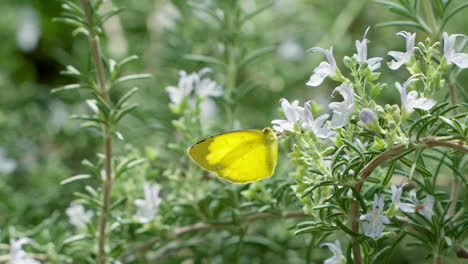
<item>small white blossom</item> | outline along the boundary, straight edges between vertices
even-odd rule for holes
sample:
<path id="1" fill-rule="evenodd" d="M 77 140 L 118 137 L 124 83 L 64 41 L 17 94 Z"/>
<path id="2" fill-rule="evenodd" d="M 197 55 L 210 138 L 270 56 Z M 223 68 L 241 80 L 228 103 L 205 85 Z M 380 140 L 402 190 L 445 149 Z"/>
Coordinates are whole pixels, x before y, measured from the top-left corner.
<path id="1" fill-rule="evenodd" d="M 394 185 L 391 186 L 392 198 L 392 203 L 394 204 L 395 208 L 395 209 L 399 209 L 404 212 L 409 213 L 414 213 L 415 211 L 415 206 L 414 204 L 401 202 L 401 197 L 403 188 L 406 184 L 401 185 L 399 188 Z"/>
<path id="2" fill-rule="evenodd" d="M 400 93 L 402 107 L 405 109 L 408 114 L 414 111 L 414 108 L 425 110 L 428 110 L 435 106 L 436 102 L 434 100 L 421 97 L 422 98 L 418 98 L 418 92 L 414 91 L 410 91 L 409 93 L 406 93 L 406 90 L 409 84 L 414 81 L 419 80 L 414 77 L 417 75 L 410 77 L 402 86 L 399 82 L 395 82 L 396 87 Z"/>
<path id="3" fill-rule="evenodd" d="M 365 32 L 362 41 L 357 40 L 355 41 L 355 45 L 357 50 L 357 54 L 354 54 L 354 55 L 359 63 L 364 63 L 365 61 L 368 65 L 368 68 L 372 71 L 378 69 L 381 65 L 380 61 L 383 59 L 380 57 L 376 57 L 368 59 L 367 56 L 367 45 L 370 41 L 366 39 L 366 36 L 370 28 L 371 27 L 368 27 Z"/>
<path id="4" fill-rule="evenodd" d="M 296 100 L 292 102 L 292 104 L 286 99 L 281 97 L 280 101 L 281 107 L 286 118 L 286 120 L 274 120 L 272 121 L 273 127 L 273 129 L 279 132 L 289 131 L 293 132 L 295 124 L 300 120 L 304 110 L 302 107 L 298 106 L 299 102 Z"/>
<path id="5" fill-rule="evenodd" d="M 410 195 L 413 203 L 414 203 L 416 212 L 417 212 L 425 216 L 426 218 L 431 219 L 433 212 L 434 203 L 435 201 L 433 196 L 429 195 L 426 196 L 423 202 L 424 203 L 420 203 L 418 199 L 417 200 L 416 191 L 412 191 Z"/>
<path id="6" fill-rule="evenodd" d="M 25 52 L 30 52 L 34 50 L 37 46 L 39 42 L 41 36 L 41 32 L 40 17 L 38 14 L 37 10 L 31 7 L 24 7 L 19 10 L 19 16 L 16 33 L 16 42 L 19 48 L 20 49 Z"/>
<path id="7" fill-rule="evenodd" d="M 343 127 L 346 123 L 350 114 L 354 111 L 354 94 L 352 85 L 347 85 L 343 83 L 343 84 L 336 88 L 333 92 L 334 94 L 337 90 L 343 97 L 345 101 L 339 102 L 333 102 L 329 104 L 329 109 L 333 110 L 333 114 L 331 124 L 331 128 L 338 128 Z"/>
<path id="8" fill-rule="evenodd" d="M 333 131 L 329 129 L 325 123 L 329 116 L 328 114 L 324 114 L 314 119 L 309 102 L 305 102 L 307 103 L 304 103 L 304 111 L 302 127 L 304 129 L 313 132 L 317 137 L 322 138 L 328 138 L 333 136 L 334 135 Z"/>
<path id="9" fill-rule="evenodd" d="M 79 204 L 76 204 L 72 202 L 70 205 L 70 207 L 66 209 L 66 214 L 69 218 L 70 223 L 76 227 L 81 228 L 86 226 L 90 221 L 93 215 L 93 212 L 89 210 L 90 211 L 86 211 L 83 205 Z"/>
<path id="10" fill-rule="evenodd" d="M 396 34 L 399 36 L 403 36 L 406 40 L 406 52 L 392 51 L 388 52 L 387 54 L 395 59 L 387 63 L 390 69 L 395 70 L 399 68 L 404 64 L 409 63 L 409 62 L 411 58 L 414 54 L 414 47 L 415 43 L 416 33 L 412 34 L 408 32 L 404 31 L 402 31 Z"/>
<path id="11" fill-rule="evenodd" d="M 335 60 L 333 56 L 333 50 L 331 46 L 328 50 L 321 48 L 315 47 L 310 49 L 307 51 L 316 52 L 320 52 L 325 54 L 328 61 L 329 62 L 322 61 L 313 71 L 314 73 L 310 78 L 306 85 L 315 87 L 316 86 L 320 85 L 326 77 L 335 75 L 337 70 L 337 66 Z"/>
<path id="12" fill-rule="evenodd" d="M 303 55 L 304 51 L 303 47 L 296 41 L 292 39 L 288 39 L 281 42 L 277 50 L 278 55 L 282 58 L 286 60 L 290 60 L 292 61 L 297 60 Z"/>
<path id="13" fill-rule="evenodd" d="M 218 97 L 222 95 L 223 91 L 221 87 L 217 85 L 217 83 L 212 80 L 208 78 L 203 78 L 203 75 L 211 71 L 209 68 L 204 68 L 197 73 L 188 74 L 184 71 L 180 71 L 180 76 L 177 87 L 173 86 L 166 87 L 166 91 L 168 92 L 171 102 L 175 105 L 180 105 L 184 99 L 188 98 L 194 93 L 202 99 L 203 99 L 209 96 Z"/>
<path id="14" fill-rule="evenodd" d="M 21 238 L 17 240 L 10 240 L 10 263 L 13 264 L 40 264 L 40 262 L 31 258 L 27 257 L 27 256 L 26 252 L 22 249 L 22 246 L 31 242 L 31 239 L 27 238 Z"/>
<path id="15" fill-rule="evenodd" d="M 159 196 L 160 188 L 160 184 L 152 184 L 144 183 L 144 199 L 138 199 L 133 202 L 138 207 L 137 216 L 141 223 L 147 223 L 154 219 L 159 208 L 161 201 L 162 201 Z"/>
<path id="16" fill-rule="evenodd" d="M 452 64 L 452 63 L 463 69 L 468 68 L 468 54 L 466 53 L 456 53 L 455 50 L 455 42 L 457 37 L 465 37 L 466 39 L 466 36 L 462 34 L 455 34 L 449 35 L 445 32 L 443 33 L 444 45 L 444 55 L 446 59 L 448 64 Z"/>
<path id="17" fill-rule="evenodd" d="M 17 163 L 15 160 L 8 157 L 7 154 L 6 150 L 4 148 L 0 147 L 0 173 L 7 174 L 14 172 L 17 167 Z"/>
<path id="18" fill-rule="evenodd" d="M 219 97 L 219 96 L 223 95 L 223 91 L 221 87 L 214 81 L 208 78 L 203 78 L 196 87 L 196 91 L 198 96 L 202 99 L 203 99 L 207 97 Z"/>
<path id="19" fill-rule="evenodd" d="M 181 15 L 179 11 L 176 6 L 169 1 L 165 1 L 162 6 L 158 6 L 153 14 L 149 18 L 148 23 L 148 27 L 156 31 L 170 30 L 175 28 L 178 19 L 180 19 Z"/>
<path id="20" fill-rule="evenodd" d="M 363 225 L 364 234 L 369 237 L 376 238 L 380 237 L 384 229 L 384 224 L 389 224 L 390 220 L 386 217 L 382 215 L 382 212 L 384 204 L 384 196 L 379 196 L 375 193 L 373 205 L 373 210 L 364 215 L 360 216 L 360 220 L 365 221 L 361 224 Z"/>
<path id="21" fill-rule="evenodd" d="M 341 249 L 341 245 L 339 240 L 335 240 L 335 242 L 333 243 L 324 243 L 319 246 L 327 246 L 329 249 L 333 254 L 333 256 L 329 258 L 324 261 L 324 264 L 338 264 L 345 263 L 345 259 L 346 260 L 343 254 Z"/>

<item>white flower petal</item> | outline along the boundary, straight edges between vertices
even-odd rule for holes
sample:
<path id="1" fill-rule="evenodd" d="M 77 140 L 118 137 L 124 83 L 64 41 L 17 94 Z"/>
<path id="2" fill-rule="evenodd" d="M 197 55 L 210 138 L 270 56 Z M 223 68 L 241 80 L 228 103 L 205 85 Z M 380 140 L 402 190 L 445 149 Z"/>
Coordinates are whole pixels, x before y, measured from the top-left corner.
<path id="1" fill-rule="evenodd" d="M 371 58 L 367 60 L 368 66 L 371 71 L 373 71 L 381 67 L 381 63 L 379 62 L 381 62 L 383 58 L 379 57 L 373 57 L 375 58 Z"/>
<path id="2" fill-rule="evenodd" d="M 436 105 L 436 101 L 432 100 L 433 99 L 420 98 L 412 101 L 411 102 L 412 107 L 415 108 L 425 110 L 429 110 Z"/>
<path id="3" fill-rule="evenodd" d="M 133 202 L 138 208 L 137 213 L 137 217 L 141 223 L 147 223 L 154 219 L 159 208 L 161 201 L 162 201 L 159 196 L 160 189 L 160 185 L 156 184 L 152 184 L 144 183 L 144 195 L 145 199 L 137 199 Z"/>
<path id="4" fill-rule="evenodd" d="M 414 213 L 415 211 L 415 206 L 414 204 L 406 203 L 399 203 L 399 207 L 401 211 L 408 213 Z"/>
<path id="5" fill-rule="evenodd" d="M 313 69 L 314 73 L 310 78 L 306 85 L 311 86 L 313 87 L 318 86 L 322 83 L 324 79 L 332 74 L 332 69 L 329 63 L 325 62 L 321 62 L 318 67 L 317 66 L 314 70 Z"/>
<path id="6" fill-rule="evenodd" d="M 468 68 L 468 54 L 464 53 L 456 53 L 452 58 L 453 63 L 458 66 L 458 67 L 463 69 Z"/>

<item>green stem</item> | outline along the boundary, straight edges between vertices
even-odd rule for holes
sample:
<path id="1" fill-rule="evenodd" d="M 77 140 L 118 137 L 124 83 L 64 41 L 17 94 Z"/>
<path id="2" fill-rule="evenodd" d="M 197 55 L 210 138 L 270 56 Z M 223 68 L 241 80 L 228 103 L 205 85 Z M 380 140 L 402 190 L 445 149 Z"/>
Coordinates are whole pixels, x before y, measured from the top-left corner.
<path id="1" fill-rule="evenodd" d="M 453 182 L 452 180 L 450 199 L 451 203 L 447 213 L 447 217 L 449 217 L 453 216 L 456 208 L 458 195 L 459 187 L 460 183 L 458 177 L 455 175 L 453 175 Z M 451 83 L 449 86 L 450 100 L 452 105 L 456 105 L 456 95 L 454 87 Z M 458 115 L 458 110 L 456 107 L 453 111 L 454 115 Z"/>
<path id="2" fill-rule="evenodd" d="M 99 264 L 106 264 L 107 262 L 106 248 L 107 240 L 107 226 L 111 192 L 112 186 L 112 141 L 111 128 L 107 123 L 102 126 L 105 154 L 105 177 L 103 185 L 102 207 L 100 213 L 98 233 L 97 250 L 97 259 Z M 103 99 L 105 103 L 110 104 L 110 100 L 105 76 L 104 67 L 101 58 L 101 53 L 99 43 L 99 38 L 94 30 L 93 19 L 88 0 L 81 0 L 89 33 L 89 40 L 96 69 L 96 77 L 98 81 L 99 89 L 99 96 Z"/>

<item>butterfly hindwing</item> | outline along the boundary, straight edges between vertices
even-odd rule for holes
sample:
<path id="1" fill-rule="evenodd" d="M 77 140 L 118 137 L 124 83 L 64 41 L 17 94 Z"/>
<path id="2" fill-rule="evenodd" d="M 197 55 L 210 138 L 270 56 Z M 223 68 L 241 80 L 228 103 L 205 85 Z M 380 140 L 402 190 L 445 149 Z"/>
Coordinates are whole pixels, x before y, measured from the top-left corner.
<path id="1" fill-rule="evenodd" d="M 220 177 L 231 182 L 242 183 L 258 180 L 272 175 L 276 166 L 277 158 L 277 141 L 275 135 L 269 130 L 243 130 L 224 133 L 210 137 L 195 144 L 189 148 L 189 153 L 193 160 L 197 162 L 204 169 L 215 172 Z"/>

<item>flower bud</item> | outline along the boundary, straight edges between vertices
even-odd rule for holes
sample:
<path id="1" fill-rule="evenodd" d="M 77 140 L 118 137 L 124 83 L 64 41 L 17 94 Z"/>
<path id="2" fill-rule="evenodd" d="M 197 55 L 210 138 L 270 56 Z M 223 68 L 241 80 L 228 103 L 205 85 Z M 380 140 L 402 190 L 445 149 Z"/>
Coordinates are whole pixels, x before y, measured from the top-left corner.
<path id="1" fill-rule="evenodd" d="M 354 59 L 348 56 L 346 56 L 343 58 L 343 62 L 346 67 L 350 69 L 352 69 L 356 64 L 356 59 Z"/>
<path id="2" fill-rule="evenodd" d="M 365 124 L 371 124 L 375 119 L 375 115 L 372 110 L 368 108 L 363 108 L 365 109 L 362 109 L 359 116 L 360 116 L 360 120 Z"/>

